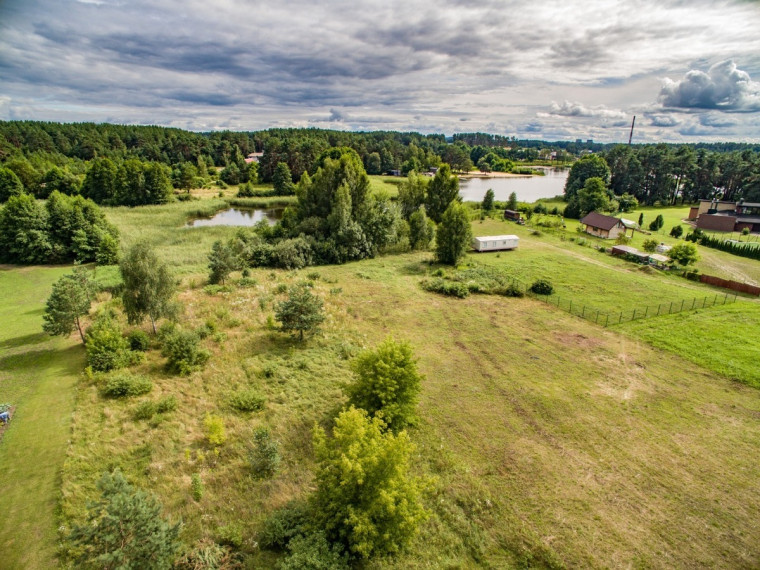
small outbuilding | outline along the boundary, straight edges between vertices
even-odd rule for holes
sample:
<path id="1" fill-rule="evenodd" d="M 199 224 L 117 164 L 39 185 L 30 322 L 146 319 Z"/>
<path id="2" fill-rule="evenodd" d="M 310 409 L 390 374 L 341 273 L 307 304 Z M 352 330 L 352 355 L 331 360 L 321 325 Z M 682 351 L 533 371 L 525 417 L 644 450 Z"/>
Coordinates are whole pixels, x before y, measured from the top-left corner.
<path id="1" fill-rule="evenodd" d="M 621 235 L 625 235 L 627 228 L 621 219 L 604 215 L 595 211 L 588 214 L 581 219 L 580 223 L 585 225 L 585 232 L 591 235 L 607 239 L 615 239 Z"/>
<path id="2" fill-rule="evenodd" d="M 519 237 L 515 235 L 501 235 L 499 236 L 490 236 L 474 237 L 472 241 L 472 246 L 474 250 L 479 252 L 490 251 L 509 250 L 517 248 L 519 243 Z"/>
<path id="3" fill-rule="evenodd" d="M 637 261 L 639 263 L 648 264 L 650 255 L 649 253 L 643 252 L 633 247 L 625 245 L 616 245 L 612 247 L 611 252 L 614 255 L 623 256 L 628 259 Z"/>
<path id="4" fill-rule="evenodd" d="M 504 212 L 504 219 L 518 222 L 522 222 L 522 216 L 520 212 L 515 210 L 505 209 Z"/>

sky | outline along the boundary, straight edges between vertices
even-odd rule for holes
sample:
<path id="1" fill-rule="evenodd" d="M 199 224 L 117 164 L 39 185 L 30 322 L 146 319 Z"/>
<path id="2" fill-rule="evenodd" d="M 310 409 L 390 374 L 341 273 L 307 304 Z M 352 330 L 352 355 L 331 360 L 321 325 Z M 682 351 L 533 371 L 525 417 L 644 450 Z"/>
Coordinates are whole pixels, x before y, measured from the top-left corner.
<path id="1" fill-rule="evenodd" d="M 273 127 L 313 127 L 346 130 L 390 130 L 429 133 L 485 132 L 531 139 L 627 142 L 632 118 L 636 116 L 634 142 L 760 141 L 760 5 L 759 1 L 657 0 L 538 2 L 534 0 L 381 0 L 279 0 L 0 0 L 0 120 L 86 121 L 171 126 L 197 131 L 263 129 Z"/>

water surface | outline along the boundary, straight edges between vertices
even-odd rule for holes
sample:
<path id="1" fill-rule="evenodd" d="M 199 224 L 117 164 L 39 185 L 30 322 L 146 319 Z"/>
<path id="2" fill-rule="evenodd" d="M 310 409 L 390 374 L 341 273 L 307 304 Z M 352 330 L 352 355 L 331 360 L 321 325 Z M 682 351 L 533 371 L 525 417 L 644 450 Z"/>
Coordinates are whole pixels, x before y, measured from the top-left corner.
<path id="1" fill-rule="evenodd" d="M 460 179 L 460 195 L 464 201 L 478 202 L 482 201 L 488 189 L 493 189 L 496 201 L 507 201 L 511 192 L 515 192 L 519 201 L 526 202 L 533 202 L 541 198 L 550 198 L 563 194 L 565 183 L 570 170 L 546 169 L 546 176 L 516 177 L 496 177 Z"/>
<path id="2" fill-rule="evenodd" d="M 252 226 L 265 219 L 271 227 L 281 218 L 284 208 L 257 209 L 249 208 L 240 208 L 236 207 L 220 211 L 210 218 L 199 218 L 188 222 L 187 227 L 218 226 Z"/>

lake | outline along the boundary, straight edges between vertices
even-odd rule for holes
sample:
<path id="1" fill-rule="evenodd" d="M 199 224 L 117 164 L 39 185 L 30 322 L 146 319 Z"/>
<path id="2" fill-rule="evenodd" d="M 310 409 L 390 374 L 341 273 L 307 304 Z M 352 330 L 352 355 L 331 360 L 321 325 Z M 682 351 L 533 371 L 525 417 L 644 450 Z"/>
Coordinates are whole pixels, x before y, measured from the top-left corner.
<path id="1" fill-rule="evenodd" d="M 464 201 L 481 202 L 488 189 L 493 189 L 496 201 L 507 201 L 511 192 L 515 192 L 519 201 L 531 203 L 541 198 L 552 198 L 558 195 L 562 195 L 569 170 L 546 169 L 546 176 L 516 177 L 497 177 L 460 179 L 460 195 Z"/>
<path id="2" fill-rule="evenodd" d="M 186 227 L 221 226 L 253 226 L 263 220 L 266 220 L 270 226 L 275 224 L 282 216 L 284 208 L 259 209 L 247 208 L 230 208 L 217 212 L 212 218 L 201 218 L 189 221 Z"/>

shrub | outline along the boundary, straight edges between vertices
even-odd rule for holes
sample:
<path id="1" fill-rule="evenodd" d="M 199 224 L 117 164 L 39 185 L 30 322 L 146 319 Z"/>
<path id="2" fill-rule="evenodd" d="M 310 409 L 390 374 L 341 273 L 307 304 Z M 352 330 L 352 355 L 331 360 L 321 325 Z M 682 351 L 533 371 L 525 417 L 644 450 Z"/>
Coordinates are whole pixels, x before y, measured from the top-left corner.
<path id="1" fill-rule="evenodd" d="M 325 318 L 322 299 L 315 297 L 304 283 L 291 288 L 287 299 L 275 306 L 275 317 L 281 324 L 282 332 L 298 333 L 300 340 L 304 339 L 304 332 L 315 333 Z"/>
<path id="2" fill-rule="evenodd" d="M 448 281 L 442 278 L 435 278 L 431 279 L 426 279 L 421 282 L 422 288 L 428 291 L 439 293 L 444 295 L 453 296 L 460 298 L 464 298 L 468 296 L 470 292 L 469 288 L 465 283 Z"/>
<path id="3" fill-rule="evenodd" d="M 120 373 L 111 376 L 107 379 L 102 389 L 102 393 L 105 397 L 112 398 L 132 397 L 145 394 L 152 390 L 152 382 L 148 379 L 142 376 L 133 375 L 128 373 Z"/>
<path id="4" fill-rule="evenodd" d="M 211 354 L 199 347 L 200 339 L 196 332 L 190 331 L 175 330 L 175 331 L 167 335 L 164 340 L 162 354 L 168 358 L 167 369 L 171 372 L 183 375 L 188 375 L 192 372 L 203 367 Z"/>
<path id="5" fill-rule="evenodd" d="M 511 297 L 518 297 L 516 298 L 524 297 L 525 294 L 522 288 L 518 285 L 514 283 L 510 283 L 510 284 L 503 288 L 497 289 L 497 293 L 504 296 Z"/>
<path id="6" fill-rule="evenodd" d="M 148 400 L 140 403 L 135 409 L 133 413 L 133 418 L 136 420 L 147 420 L 153 417 L 157 410 L 156 404 L 153 402 Z"/>
<path id="7" fill-rule="evenodd" d="M 193 473 L 191 476 L 191 492 L 192 496 L 195 501 L 199 501 L 202 499 L 204 492 L 204 488 L 203 483 L 201 477 L 199 473 Z"/>
<path id="8" fill-rule="evenodd" d="M 230 548 L 226 546 L 222 546 L 208 539 L 203 539 L 191 550 L 183 555 L 175 564 L 175 570 L 235 570 L 243 568 L 240 554 L 231 552 Z"/>
<path id="9" fill-rule="evenodd" d="M 243 530 L 240 524 L 233 523 L 218 528 L 216 535 L 216 542 L 221 545 L 230 546 L 239 549 L 243 543 Z"/>
<path id="10" fill-rule="evenodd" d="M 127 339 L 129 343 L 130 349 L 133 351 L 145 352 L 149 349 L 150 345 L 150 339 L 147 333 L 141 330 L 133 330 L 128 334 Z"/>
<path id="11" fill-rule="evenodd" d="M 279 568 L 283 570 L 346 570 L 350 568 L 348 556 L 340 544 L 329 543 L 323 531 L 318 531 L 294 537 L 288 544 L 289 555 L 281 562 Z"/>
<path id="12" fill-rule="evenodd" d="M 675 238 L 680 238 L 683 233 L 683 227 L 680 225 L 675 225 L 677 226 L 673 226 L 670 232 L 670 236 L 674 237 Z"/>
<path id="13" fill-rule="evenodd" d="M 305 504 L 300 502 L 292 502 L 284 507 L 273 512 L 264 522 L 263 529 L 258 537 L 258 541 L 262 548 L 273 550 L 284 550 L 292 539 L 296 536 L 304 533 L 309 521 L 309 515 L 308 510 Z"/>
<path id="14" fill-rule="evenodd" d="M 655 252 L 657 246 L 659 242 L 655 239 L 645 239 L 642 245 L 642 248 L 647 252 L 651 252 L 649 253 Z"/>
<path id="15" fill-rule="evenodd" d="M 229 399 L 229 405 L 234 409 L 241 412 L 249 412 L 258 411 L 263 408 L 265 400 L 259 393 L 251 389 L 250 389 L 233 394 Z"/>
<path id="16" fill-rule="evenodd" d="M 138 569 L 147 568 L 158 570 L 170 569 L 181 545 L 179 534 L 181 524 L 171 525 L 161 517 L 162 506 L 154 496 L 129 485 L 118 469 L 111 473 L 105 473 L 97 485 L 101 493 L 100 500 L 87 504 L 87 521 L 81 525 L 74 525 L 69 538 L 74 547 L 74 557 L 77 567 Z"/>
<path id="17" fill-rule="evenodd" d="M 750 233 L 750 229 L 746 227 L 742 229 L 741 235 L 744 236 L 748 236 Z M 678 227 L 680 227 L 679 225 Z M 676 237 L 678 237 L 677 235 Z M 672 236 L 672 233 L 671 234 Z"/>
<path id="18" fill-rule="evenodd" d="M 224 444 L 227 438 L 223 420 L 221 417 L 207 413 L 204 419 L 204 429 L 207 442 L 212 446 L 218 447 Z"/>
<path id="19" fill-rule="evenodd" d="M 85 342 L 87 354 L 87 363 L 93 370 L 102 372 L 126 367 L 140 359 L 139 353 L 135 353 L 130 350 L 130 342 L 122 336 L 120 327 L 110 314 L 104 313 L 97 318 L 93 324 L 87 331 L 85 337 Z"/>
<path id="20" fill-rule="evenodd" d="M 261 479 L 271 478 L 278 470 L 280 461 L 279 448 L 278 442 L 272 439 L 270 429 L 261 427 L 254 432 L 254 438 L 253 447 L 249 453 L 249 463 L 253 471 L 254 477 Z"/>
<path id="21" fill-rule="evenodd" d="M 156 405 L 156 409 L 157 413 L 167 413 L 176 410 L 178 406 L 177 398 L 173 395 L 170 395 L 158 401 Z"/>
<path id="22" fill-rule="evenodd" d="M 375 349 L 361 352 L 352 365 L 357 379 L 346 389 L 350 404 L 367 411 L 372 416 L 380 416 L 390 430 L 397 431 L 416 420 L 416 408 L 422 377 L 418 372 L 411 345 L 404 341 L 396 342 L 393 338 L 389 337 Z"/>
<path id="23" fill-rule="evenodd" d="M 539 279 L 532 284 L 530 288 L 531 292 L 541 295 L 551 295 L 553 292 L 553 285 L 547 280 L 543 279 Z"/>

